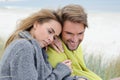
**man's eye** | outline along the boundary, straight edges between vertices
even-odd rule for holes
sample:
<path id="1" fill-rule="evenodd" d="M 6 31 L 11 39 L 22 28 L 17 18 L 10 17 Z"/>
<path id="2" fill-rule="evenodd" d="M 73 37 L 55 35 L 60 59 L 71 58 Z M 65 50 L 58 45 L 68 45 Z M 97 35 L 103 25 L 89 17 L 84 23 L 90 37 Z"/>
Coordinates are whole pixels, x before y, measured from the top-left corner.
<path id="1" fill-rule="evenodd" d="M 81 33 L 77 34 L 80 35 L 84 34 L 84 32 L 83 32 Z"/>

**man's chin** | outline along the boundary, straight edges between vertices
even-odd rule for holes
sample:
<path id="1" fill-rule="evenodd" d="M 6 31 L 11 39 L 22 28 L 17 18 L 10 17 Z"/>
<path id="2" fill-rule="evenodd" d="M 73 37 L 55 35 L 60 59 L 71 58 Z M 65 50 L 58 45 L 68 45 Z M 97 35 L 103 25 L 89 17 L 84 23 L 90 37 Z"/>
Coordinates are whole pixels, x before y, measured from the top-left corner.
<path id="1" fill-rule="evenodd" d="M 77 47 L 74 48 L 68 47 L 69 50 L 73 51 L 77 49 Z"/>
<path id="2" fill-rule="evenodd" d="M 66 44 L 67 48 L 72 51 L 77 49 L 78 47 L 78 45 L 72 46 L 74 45 L 68 44 Z"/>

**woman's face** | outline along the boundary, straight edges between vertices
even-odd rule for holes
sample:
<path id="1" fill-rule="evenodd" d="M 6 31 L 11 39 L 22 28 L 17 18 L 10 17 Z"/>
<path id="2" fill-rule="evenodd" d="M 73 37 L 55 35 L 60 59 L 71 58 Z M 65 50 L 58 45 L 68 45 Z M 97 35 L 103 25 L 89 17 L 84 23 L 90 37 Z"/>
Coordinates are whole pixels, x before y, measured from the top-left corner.
<path id="1" fill-rule="evenodd" d="M 50 20 L 49 22 L 46 22 L 42 24 L 38 23 L 40 22 L 35 22 L 33 26 L 32 32 L 32 36 L 40 43 L 40 45 L 42 48 L 47 46 L 52 43 L 53 40 L 55 36 L 58 36 L 61 32 L 62 28 L 60 23 L 54 20 Z"/>

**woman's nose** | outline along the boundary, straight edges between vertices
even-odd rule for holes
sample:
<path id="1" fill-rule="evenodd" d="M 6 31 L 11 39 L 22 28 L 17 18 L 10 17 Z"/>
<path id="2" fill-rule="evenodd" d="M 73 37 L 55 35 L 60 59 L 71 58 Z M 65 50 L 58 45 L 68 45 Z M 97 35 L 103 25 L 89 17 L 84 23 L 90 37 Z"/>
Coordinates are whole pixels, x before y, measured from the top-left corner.
<path id="1" fill-rule="evenodd" d="M 54 36 L 52 34 L 49 38 L 50 42 L 53 42 L 54 38 Z"/>

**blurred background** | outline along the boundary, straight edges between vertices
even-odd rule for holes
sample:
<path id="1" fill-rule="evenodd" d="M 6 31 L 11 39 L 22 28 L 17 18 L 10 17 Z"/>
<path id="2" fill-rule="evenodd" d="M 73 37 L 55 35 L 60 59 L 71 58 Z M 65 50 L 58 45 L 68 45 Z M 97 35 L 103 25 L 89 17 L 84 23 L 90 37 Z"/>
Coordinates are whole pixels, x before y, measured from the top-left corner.
<path id="1" fill-rule="evenodd" d="M 84 54 L 84 56 L 87 67 L 103 78 L 103 80 L 110 80 L 111 78 L 118 77 L 120 76 L 120 58 L 119 60 L 120 54 L 120 36 L 119 38 L 120 32 L 120 22 L 119 24 L 120 18 L 120 0 L 42 0 L 0 0 L 0 57 L 2 56 L 3 52 L 3 47 L 5 42 L 12 32 L 13 32 L 16 27 L 17 23 L 19 23 L 20 20 L 28 16 L 34 12 L 43 8 L 57 9 L 69 4 L 78 4 L 84 7 L 84 8 L 88 15 L 88 22 L 89 28 L 87 28 L 85 33 L 85 37 L 81 45 L 82 45 Z"/>

